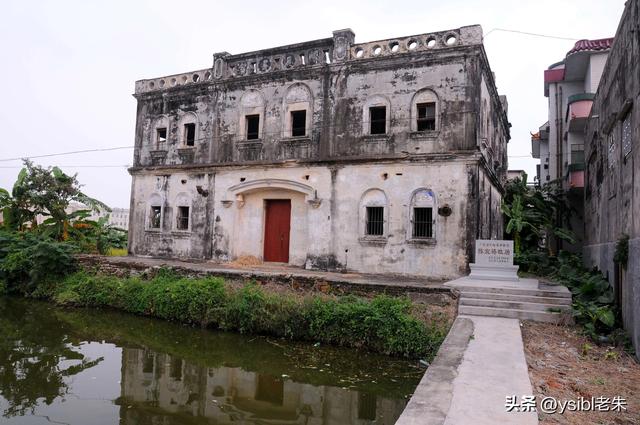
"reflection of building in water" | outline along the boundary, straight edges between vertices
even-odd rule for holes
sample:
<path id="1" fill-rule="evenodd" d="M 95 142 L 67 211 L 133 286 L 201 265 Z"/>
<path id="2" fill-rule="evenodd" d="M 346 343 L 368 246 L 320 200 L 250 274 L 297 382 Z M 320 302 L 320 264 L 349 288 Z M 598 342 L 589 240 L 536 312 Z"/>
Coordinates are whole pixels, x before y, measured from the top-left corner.
<path id="1" fill-rule="evenodd" d="M 335 387 L 310 385 L 264 374 L 246 371 L 240 368 L 206 368 L 186 363 L 181 359 L 140 349 L 123 348 L 121 424 L 172 424 L 171 417 L 201 417 L 203 423 L 228 424 L 278 423 L 303 424 L 371 424 L 394 424 L 407 403 L 400 399 L 392 399 Z"/>

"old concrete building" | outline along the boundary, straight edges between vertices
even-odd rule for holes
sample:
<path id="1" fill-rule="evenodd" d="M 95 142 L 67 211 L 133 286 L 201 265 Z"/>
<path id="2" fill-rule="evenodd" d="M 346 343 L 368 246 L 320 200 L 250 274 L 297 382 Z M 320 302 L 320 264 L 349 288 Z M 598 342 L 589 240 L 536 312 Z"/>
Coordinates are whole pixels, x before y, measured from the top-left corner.
<path id="1" fill-rule="evenodd" d="M 548 115 L 547 120 L 532 137 L 532 156 L 541 160 L 537 167 L 537 181 L 542 185 L 552 182 L 558 182 L 565 192 L 572 211 L 570 223 L 558 223 L 558 226 L 570 226 L 576 236 L 576 244 L 571 244 L 561 240 L 555 240 L 556 248 L 580 253 L 583 245 L 584 229 L 584 170 L 585 166 L 584 145 L 584 133 L 594 96 L 599 83 L 613 38 L 595 40 L 578 40 L 562 61 L 552 64 L 544 73 L 544 94 L 548 99 Z"/>
<path id="2" fill-rule="evenodd" d="M 509 132 L 506 98 L 499 96 L 482 43 L 482 29 L 477 25 L 452 30 L 357 44 L 352 30 L 338 30 L 329 38 L 241 54 L 214 53 L 212 68 L 136 82 L 135 95 L 138 102 L 131 203 L 129 251 L 134 255 L 195 258 L 226 261 L 245 256 L 312 268 L 451 277 L 465 273 L 475 238 L 500 238 L 503 232 L 500 208 L 502 185 L 506 175 Z"/>
<path id="3" fill-rule="evenodd" d="M 597 266 L 613 285 L 617 301 L 621 307 L 624 326 L 630 333 L 637 353 L 640 353 L 640 147 L 639 143 L 640 131 L 640 0 L 628 0 L 622 17 L 594 99 L 586 131 L 585 222 L 585 236 L 584 259 L 587 266 Z M 617 245 L 628 248 L 627 261 L 622 258 L 614 259 Z M 625 235 L 630 238 L 627 245 Z"/>

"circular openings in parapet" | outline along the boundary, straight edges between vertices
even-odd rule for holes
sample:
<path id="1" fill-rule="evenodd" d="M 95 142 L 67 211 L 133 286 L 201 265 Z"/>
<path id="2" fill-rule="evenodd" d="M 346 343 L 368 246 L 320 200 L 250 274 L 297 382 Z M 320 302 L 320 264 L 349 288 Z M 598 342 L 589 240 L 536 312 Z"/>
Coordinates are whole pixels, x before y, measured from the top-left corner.
<path id="1" fill-rule="evenodd" d="M 193 82 L 198 82 L 200 78 L 201 77 L 197 74 L 193 74 L 192 79 Z"/>
<path id="2" fill-rule="evenodd" d="M 150 81 L 148 85 L 150 89 L 153 89 L 155 87 L 155 83 L 152 81 L 151 83 Z"/>
<path id="3" fill-rule="evenodd" d="M 377 56 L 381 54 L 382 52 L 382 47 L 378 45 L 377 45 L 373 47 L 372 51 L 375 56 Z"/>
<path id="4" fill-rule="evenodd" d="M 364 50 L 361 48 L 356 48 L 355 50 L 355 54 L 357 58 L 359 58 L 363 57 L 364 53 Z"/>
<path id="5" fill-rule="evenodd" d="M 450 34 L 445 37 L 445 43 L 450 46 L 456 44 L 457 40 L 456 36 L 452 34 Z"/>
<path id="6" fill-rule="evenodd" d="M 425 43 L 428 48 L 432 48 L 436 46 L 436 41 L 435 37 L 429 37 L 426 39 L 426 43 Z"/>
<path id="7" fill-rule="evenodd" d="M 407 46 L 409 50 L 413 50 L 417 48 L 418 44 L 417 40 L 413 39 L 412 39 L 408 41 Z"/>
<path id="8" fill-rule="evenodd" d="M 182 78 L 182 82 L 183 84 L 187 83 L 188 79 L 187 76 L 183 76 Z"/>
<path id="9" fill-rule="evenodd" d="M 163 79 L 159 81 L 159 85 L 160 87 L 164 87 L 165 85 L 165 79 L 164 81 Z"/>
<path id="10" fill-rule="evenodd" d="M 172 86 L 176 86 L 177 82 L 176 78 L 172 78 L 170 82 Z"/>
<path id="11" fill-rule="evenodd" d="M 207 71 L 204 76 L 205 80 L 210 80 L 212 75 L 211 72 Z"/>
<path id="12" fill-rule="evenodd" d="M 394 41 L 389 44 L 389 48 L 392 53 L 395 53 L 399 51 L 399 43 L 396 41 Z"/>

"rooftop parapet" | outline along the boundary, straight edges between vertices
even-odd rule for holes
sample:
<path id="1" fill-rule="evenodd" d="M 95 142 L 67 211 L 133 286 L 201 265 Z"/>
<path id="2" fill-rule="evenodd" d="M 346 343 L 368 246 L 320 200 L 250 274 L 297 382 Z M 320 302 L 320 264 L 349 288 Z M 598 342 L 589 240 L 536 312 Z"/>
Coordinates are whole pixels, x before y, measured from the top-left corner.
<path id="1" fill-rule="evenodd" d="M 202 84 L 208 84 L 212 82 L 245 77 L 279 71 L 327 66 L 332 64 L 402 55 L 418 54 L 430 51 L 449 49 L 464 46 L 482 44 L 482 29 L 478 24 L 450 30 L 355 44 L 355 34 L 349 29 L 334 31 L 333 37 L 234 55 L 224 52 L 214 54 L 212 68 L 155 78 L 135 81 L 135 93 L 139 94 L 163 90 L 178 86 Z"/>

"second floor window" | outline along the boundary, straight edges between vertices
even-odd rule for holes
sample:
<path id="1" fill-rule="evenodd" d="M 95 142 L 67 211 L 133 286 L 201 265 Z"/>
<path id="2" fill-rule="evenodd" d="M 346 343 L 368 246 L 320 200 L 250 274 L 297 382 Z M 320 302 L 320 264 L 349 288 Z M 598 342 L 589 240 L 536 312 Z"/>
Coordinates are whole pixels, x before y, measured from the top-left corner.
<path id="1" fill-rule="evenodd" d="M 291 137 L 300 137 L 306 135 L 306 110 L 299 110 L 297 111 L 291 111 Z"/>
<path id="2" fill-rule="evenodd" d="M 435 130 L 436 126 L 436 106 L 434 102 L 427 103 L 420 103 L 416 105 L 417 109 L 417 131 L 424 131 Z"/>
<path id="3" fill-rule="evenodd" d="M 155 229 L 159 229 L 161 225 L 161 210 L 162 210 L 160 206 L 151 206 L 149 225 L 150 228 Z"/>
<path id="4" fill-rule="evenodd" d="M 156 131 L 156 139 L 157 143 L 162 143 L 166 142 L 167 138 L 167 129 L 165 128 L 157 128 Z"/>
<path id="5" fill-rule="evenodd" d="M 386 106 L 378 106 L 369 108 L 370 130 L 370 134 L 386 134 Z"/>
<path id="6" fill-rule="evenodd" d="M 177 221 L 177 226 L 176 226 L 178 230 L 188 230 L 189 226 L 189 207 L 183 206 L 179 206 L 178 208 Z"/>
<path id="7" fill-rule="evenodd" d="M 246 140 L 255 140 L 259 139 L 259 134 L 260 114 L 254 115 L 246 115 Z"/>
<path id="8" fill-rule="evenodd" d="M 384 227 L 384 207 L 366 207 L 366 235 L 371 236 L 382 236 Z"/>
<path id="9" fill-rule="evenodd" d="M 196 131 L 195 123 L 188 123 L 184 125 L 184 144 L 187 146 L 194 146 L 195 140 L 195 129 Z"/>

